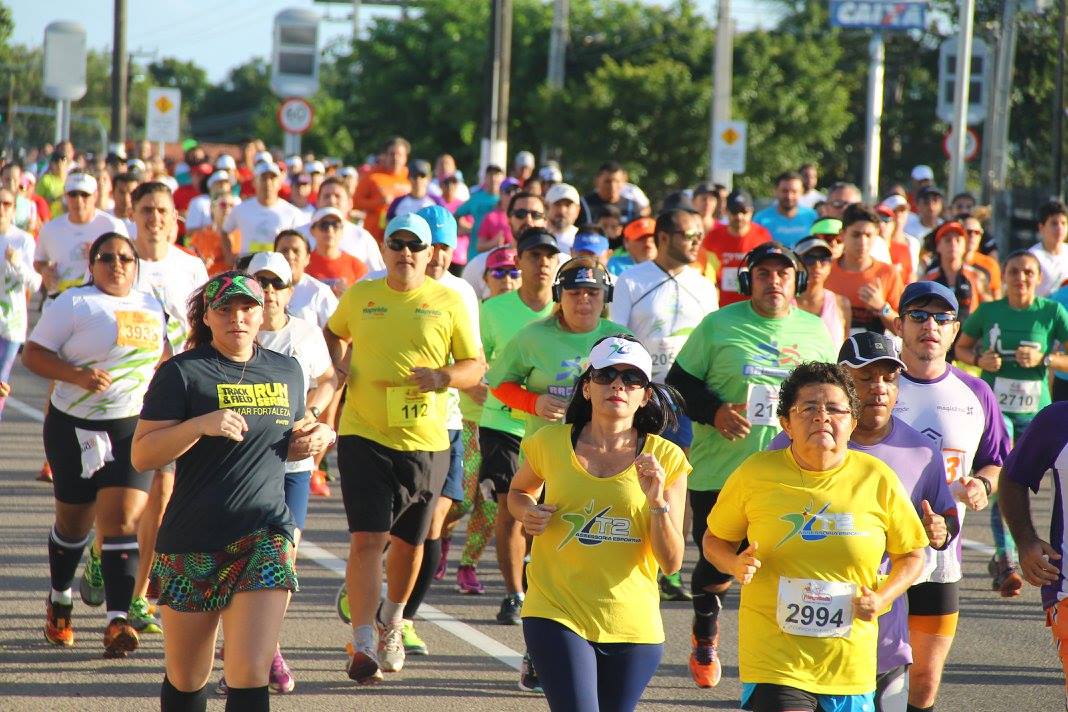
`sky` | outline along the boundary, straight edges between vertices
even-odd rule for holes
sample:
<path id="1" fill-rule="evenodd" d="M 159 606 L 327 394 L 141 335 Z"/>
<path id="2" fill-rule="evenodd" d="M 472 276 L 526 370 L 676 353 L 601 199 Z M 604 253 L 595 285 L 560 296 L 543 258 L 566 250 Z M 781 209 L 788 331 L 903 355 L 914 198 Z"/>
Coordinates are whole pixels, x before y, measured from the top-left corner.
<path id="1" fill-rule="evenodd" d="M 206 69 L 211 82 L 222 82 L 231 68 L 257 56 L 269 56 L 273 16 L 279 11 L 289 7 L 312 7 L 338 20 L 324 22 L 320 28 L 320 47 L 336 38 L 351 36 L 351 3 L 315 3 L 309 0 L 146 0 L 127 0 L 127 46 L 137 62 L 146 63 L 158 58 L 169 57 L 194 61 Z M 113 3 L 105 0 L 5 0 L 13 12 L 15 27 L 13 38 L 14 43 L 36 46 L 43 42 L 44 27 L 56 19 L 79 21 L 86 29 L 89 48 L 110 48 L 113 34 Z M 734 0 L 733 12 L 738 28 L 743 30 L 772 25 L 777 14 L 768 11 L 765 0 Z M 397 9 L 370 7 L 368 0 L 360 12 L 361 23 L 367 27 L 376 15 L 397 14 Z M 697 0 L 706 13 L 710 13 L 716 0 Z M 645 0 L 651 4 L 668 5 L 670 0 Z"/>

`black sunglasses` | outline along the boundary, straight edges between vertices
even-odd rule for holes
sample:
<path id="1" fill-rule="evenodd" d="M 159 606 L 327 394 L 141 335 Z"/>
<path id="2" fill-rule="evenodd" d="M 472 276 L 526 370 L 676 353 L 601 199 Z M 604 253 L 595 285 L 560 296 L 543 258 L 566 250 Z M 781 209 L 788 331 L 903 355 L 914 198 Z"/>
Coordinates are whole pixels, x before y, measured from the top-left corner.
<path id="1" fill-rule="evenodd" d="M 521 271 L 516 268 L 495 268 L 489 271 L 492 277 L 498 279 L 502 279 L 506 277 L 510 277 L 513 279 L 518 279 L 521 275 Z"/>
<path id="2" fill-rule="evenodd" d="M 621 379 L 623 386 L 628 389 L 643 388 L 649 386 L 649 379 L 641 371 L 634 369 L 628 369 L 622 370 L 613 366 L 600 369 L 594 369 L 591 374 L 591 380 L 600 385 L 611 385 L 615 381 L 617 377 Z"/>
<path id="3" fill-rule="evenodd" d="M 130 255 L 114 253 L 98 253 L 93 261 L 108 264 L 113 264 L 120 263 L 123 265 L 127 265 L 136 261 L 136 258 Z"/>
<path id="4" fill-rule="evenodd" d="M 523 208 L 512 210 L 511 215 L 512 215 L 520 219 L 525 219 L 530 217 L 536 220 L 541 219 L 545 217 L 545 213 L 540 211 Z"/>
<path id="5" fill-rule="evenodd" d="M 831 262 L 833 258 L 830 254 L 816 254 L 808 253 L 802 256 L 802 262 L 806 265 L 812 266 L 821 263 L 826 263 Z"/>
<path id="6" fill-rule="evenodd" d="M 957 317 L 953 312 L 932 312 L 920 309 L 910 309 L 905 312 L 905 316 L 912 321 L 919 324 L 925 323 L 928 319 L 933 318 L 938 325 L 942 326 L 956 321 Z"/>
<path id="7" fill-rule="evenodd" d="M 400 252 L 407 248 L 413 253 L 420 252 L 428 248 L 428 245 L 419 241 L 409 241 L 397 238 L 389 238 L 384 242 L 390 250 Z"/>
<path id="8" fill-rule="evenodd" d="M 288 284 L 279 277 L 275 276 L 273 277 L 257 276 L 255 278 L 262 288 L 266 289 L 268 286 L 272 287 L 275 291 L 283 290 L 291 286 Z"/>

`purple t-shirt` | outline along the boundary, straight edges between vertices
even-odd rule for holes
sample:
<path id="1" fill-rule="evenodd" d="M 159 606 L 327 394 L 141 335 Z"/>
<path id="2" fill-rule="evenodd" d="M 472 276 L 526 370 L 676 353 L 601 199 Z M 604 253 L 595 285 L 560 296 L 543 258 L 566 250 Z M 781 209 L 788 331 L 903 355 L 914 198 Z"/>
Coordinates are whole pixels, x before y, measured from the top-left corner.
<path id="1" fill-rule="evenodd" d="M 1064 491 L 1068 471 L 1068 402 L 1056 402 L 1041 410 L 1016 443 L 1006 462 L 1001 475 L 1029 488 L 1037 494 L 1042 478 L 1047 470 L 1052 470 L 1055 496 L 1050 526 L 1049 543 L 1063 557 L 1068 545 L 1065 534 L 1065 523 L 1062 505 L 1065 495 Z M 1044 609 L 1068 596 L 1068 587 L 1062 558 L 1061 573 L 1056 583 L 1044 585 L 1041 592 Z"/>
<path id="2" fill-rule="evenodd" d="M 898 418 L 892 416 L 890 433 L 879 443 L 872 445 L 862 445 L 851 440 L 848 445 L 849 449 L 866 453 L 882 461 L 898 475 L 918 514 L 922 518 L 922 501 L 927 500 L 934 512 L 948 515 L 956 513 L 955 502 L 947 485 L 943 459 L 928 438 Z M 878 669 L 880 674 L 898 666 L 911 664 L 912 652 L 908 640 L 908 623 L 907 596 L 901 596 L 892 603 L 891 609 L 879 618 Z M 768 446 L 769 450 L 783 449 L 792 442 L 784 432 L 776 436 Z M 888 571 L 888 558 L 884 557 L 883 568 Z"/>

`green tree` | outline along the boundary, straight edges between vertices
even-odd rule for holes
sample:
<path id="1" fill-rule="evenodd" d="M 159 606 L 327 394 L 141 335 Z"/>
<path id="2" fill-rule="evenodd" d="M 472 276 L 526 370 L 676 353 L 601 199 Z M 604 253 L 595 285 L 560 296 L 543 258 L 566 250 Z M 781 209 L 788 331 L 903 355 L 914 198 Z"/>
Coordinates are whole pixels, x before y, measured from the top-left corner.
<path id="1" fill-rule="evenodd" d="M 148 65 L 147 70 L 153 86 L 177 88 L 181 90 L 183 116 L 200 115 L 201 105 L 211 86 L 206 70 L 191 61 L 184 61 L 173 58 L 163 58 Z"/>

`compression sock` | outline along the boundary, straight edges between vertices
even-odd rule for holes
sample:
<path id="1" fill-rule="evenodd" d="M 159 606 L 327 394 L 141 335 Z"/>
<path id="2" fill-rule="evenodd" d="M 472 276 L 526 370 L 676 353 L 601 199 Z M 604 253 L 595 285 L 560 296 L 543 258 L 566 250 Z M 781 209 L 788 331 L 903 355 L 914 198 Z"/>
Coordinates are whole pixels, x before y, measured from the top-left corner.
<path id="1" fill-rule="evenodd" d="M 103 575 L 108 622 L 117 617 L 126 617 L 132 598 L 139 561 L 139 552 L 136 535 L 104 537 L 102 541 L 101 554 L 101 569 Z"/>
<path id="2" fill-rule="evenodd" d="M 268 685 L 260 687 L 250 688 L 239 688 L 229 687 L 225 708 L 225 712 L 268 712 L 270 708 Z"/>
<path id="3" fill-rule="evenodd" d="M 160 698 L 161 712 L 207 712 L 207 701 L 206 686 L 196 691 L 190 692 L 184 692 L 177 690 L 165 675 L 161 689 Z"/>
<path id="4" fill-rule="evenodd" d="M 48 538 L 48 553 L 51 583 L 53 591 L 52 600 L 58 603 L 70 604 L 70 592 L 84 548 L 88 541 L 88 536 L 77 542 L 67 541 L 60 536 L 54 526 Z M 67 600 L 61 600 L 64 593 Z M 60 593 L 60 597 L 56 597 L 56 593 Z"/>
<path id="5" fill-rule="evenodd" d="M 693 600 L 694 618 L 692 630 L 693 634 L 696 638 L 702 638 L 713 639 L 718 633 L 718 617 L 722 607 L 721 594 L 703 591 L 693 593 Z"/>
<path id="6" fill-rule="evenodd" d="M 387 627 L 391 627 L 401 625 L 403 618 L 403 611 L 405 607 L 405 602 L 393 602 L 387 597 L 382 602 L 379 609 L 378 619 L 381 624 Z"/>
<path id="7" fill-rule="evenodd" d="M 424 545 L 421 566 L 411 593 L 403 610 L 403 619 L 413 620 L 418 609 L 425 597 L 433 581 L 433 576 L 440 562 L 442 554 L 442 539 L 426 539 Z"/>

